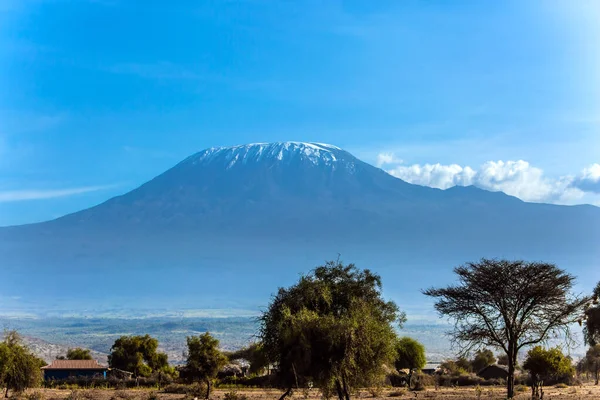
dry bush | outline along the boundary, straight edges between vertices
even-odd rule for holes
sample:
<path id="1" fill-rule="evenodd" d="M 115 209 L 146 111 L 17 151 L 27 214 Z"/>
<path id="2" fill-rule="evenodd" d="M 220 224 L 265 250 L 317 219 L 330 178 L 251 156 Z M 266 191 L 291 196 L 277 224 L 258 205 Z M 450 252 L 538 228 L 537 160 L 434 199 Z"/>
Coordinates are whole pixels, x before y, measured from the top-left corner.
<path id="1" fill-rule="evenodd" d="M 405 391 L 403 390 L 395 390 L 397 391 L 393 391 L 388 394 L 388 397 L 402 397 L 405 393 Z"/>

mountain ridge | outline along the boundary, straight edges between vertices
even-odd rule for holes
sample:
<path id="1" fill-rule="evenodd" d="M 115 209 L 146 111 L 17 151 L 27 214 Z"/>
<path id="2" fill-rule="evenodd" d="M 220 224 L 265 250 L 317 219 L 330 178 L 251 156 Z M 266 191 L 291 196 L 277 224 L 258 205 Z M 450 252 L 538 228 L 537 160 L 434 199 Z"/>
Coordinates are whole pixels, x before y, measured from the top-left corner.
<path id="1" fill-rule="evenodd" d="M 591 276 L 600 253 L 600 208 L 581 206 L 571 207 L 523 202 L 515 197 L 474 187 L 457 187 L 444 190 L 409 184 L 335 146 L 300 142 L 279 142 L 199 151 L 139 187 L 87 209 L 42 223 L 0 228 L 0 252 L 5 278 L 14 284 L 5 289 L 10 296 L 32 296 L 36 298 L 93 298 L 95 303 L 106 296 L 140 302 L 146 307 L 159 299 L 162 292 L 178 294 L 161 300 L 167 305 L 180 301 L 200 302 L 195 307 L 248 307 L 262 303 L 275 288 L 338 253 L 364 267 L 372 266 L 405 291 L 410 283 L 424 288 L 449 275 L 443 267 L 483 257 L 503 257 L 553 260 Z M 81 288 L 81 282 L 102 282 L 112 276 L 120 278 L 109 283 L 109 292 L 92 284 Z M 199 294 L 193 282 L 207 282 Z M 144 297 L 147 290 L 153 294 L 151 298 Z M 70 292 L 61 291 L 66 284 Z"/>

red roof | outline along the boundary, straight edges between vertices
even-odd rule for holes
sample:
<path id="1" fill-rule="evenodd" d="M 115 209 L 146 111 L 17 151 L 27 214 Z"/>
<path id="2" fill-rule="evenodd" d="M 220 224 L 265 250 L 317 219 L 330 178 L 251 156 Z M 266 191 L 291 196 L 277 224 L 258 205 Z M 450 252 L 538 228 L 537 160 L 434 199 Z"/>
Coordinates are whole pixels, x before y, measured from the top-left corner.
<path id="1" fill-rule="evenodd" d="M 74 369 L 79 369 L 90 370 L 94 369 L 103 370 L 108 368 L 101 365 L 95 360 L 54 360 L 51 364 L 47 366 L 41 369 L 49 370 L 55 369 L 57 370 Z"/>

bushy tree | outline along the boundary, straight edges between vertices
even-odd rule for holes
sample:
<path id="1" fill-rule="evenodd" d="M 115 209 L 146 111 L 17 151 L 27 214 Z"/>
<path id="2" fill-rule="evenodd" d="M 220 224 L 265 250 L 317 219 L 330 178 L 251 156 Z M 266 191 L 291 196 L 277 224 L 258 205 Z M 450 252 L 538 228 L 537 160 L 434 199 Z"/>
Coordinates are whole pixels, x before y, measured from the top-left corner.
<path id="1" fill-rule="evenodd" d="M 523 368 L 529 372 L 531 380 L 532 394 L 532 398 L 537 399 L 543 397 L 543 385 L 544 381 L 550 381 L 555 382 L 561 380 L 570 378 L 575 372 L 570 358 L 565 356 L 559 348 L 545 349 L 541 346 L 537 346 L 528 351 Z"/>
<path id="2" fill-rule="evenodd" d="M 433 288 L 426 290 L 424 294 L 437 298 L 435 306 L 440 314 L 455 320 L 454 330 L 451 334 L 455 343 L 459 345 L 464 353 L 481 346 L 492 346 L 502 349 L 508 358 L 507 398 L 514 398 L 514 378 L 518 352 L 522 349 L 542 342 L 552 336 L 570 337 L 569 326 L 579 319 L 590 299 L 573 296 L 571 290 L 575 278 L 553 264 L 533 262 L 485 259 L 478 262 L 466 264 L 454 269 L 458 279 L 458 284 L 444 288 Z"/>
<path id="3" fill-rule="evenodd" d="M 486 367 L 495 364 L 496 359 L 492 351 L 488 349 L 483 349 L 477 351 L 471 363 L 471 367 L 473 372 L 477 373 Z"/>
<path id="4" fill-rule="evenodd" d="M 594 291 L 592 297 L 592 304 L 586 309 L 585 313 L 585 317 L 584 336 L 587 342 L 590 346 L 594 346 L 600 343 L 600 281 Z"/>
<path id="5" fill-rule="evenodd" d="M 15 331 L 9 331 L 5 333 L 4 339 L 0 344 L 0 386 L 6 387 L 5 397 L 8 397 L 9 391 L 21 392 L 28 388 L 37 386 L 41 381 L 41 367 L 46 364 L 45 362 L 34 355 L 23 345 L 19 336 Z"/>
<path id="6" fill-rule="evenodd" d="M 420 370 L 425 366 L 426 362 L 425 347 L 418 341 L 409 337 L 402 337 L 397 340 L 396 345 L 396 358 L 394 362 L 394 366 L 398 371 L 406 369 L 409 369 L 408 380 L 408 387 L 411 388 L 412 375 L 416 370 Z"/>
<path id="7" fill-rule="evenodd" d="M 589 349 L 586 354 L 584 360 L 585 369 L 594 375 L 595 380 L 595 384 L 598 385 L 600 378 L 600 344 L 597 344 Z"/>
<path id="8" fill-rule="evenodd" d="M 393 302 L 386 302 L 381 295 L 381 278 L 368 270 L 359 270 L 353 265 L 343 265 L 339 260 L 329 262 L 300 278 L 298 283 L 288 288 L 281 288 L 261 318 L 260 336 L 268 358 L 277 365 L 277 376 L 279 384 L 286 390 L 282 398 L 289 394 L 292 388 L 310 381 L 327 393 L 336 392 L 340 400 L 349 400 L 351 388 L 370 386 L 384 375 L 384 364 L 391 364 L 395 357 L 395 342 L 396 338 L 392 324 L 404 322 L 404 316 Z"/>
<path id="9" fill-rule="evenodd" d="M 174 369 L 168 365 L 168 358 L 166 354 L 158 352 L 158 340 L 146 334 L 145 336 L 123 336 L 116 340 L 111 349 L 111 352 L 108 357 L 109 367 L 122 370 L 132 373 L 136 377 L 149 377 L 154 371 L 163 371 L 166 373 L 174 373 Z"/>
<path id="10" fill-rule="evenodd" d="M 92 360 L 93 358 L 89 349 L 77 348 L 73 348 L 75 349 L 69 349 L 67 352 L 66 359 L 69 360 Z"/>
<path id="11" fill-rule="evenodd" d="M 223 353 L 219 350 L 219 341 L 207 332 L 199 336 L 192 336 L 187 338 L 187 358 L 186 367 L 188 376 L 193 380 L 204 381 L 207 385 L 206 400 L 210 396 L 212 380 L 216 377 L 220 369 L 227 363 L 227 359 Z"/>

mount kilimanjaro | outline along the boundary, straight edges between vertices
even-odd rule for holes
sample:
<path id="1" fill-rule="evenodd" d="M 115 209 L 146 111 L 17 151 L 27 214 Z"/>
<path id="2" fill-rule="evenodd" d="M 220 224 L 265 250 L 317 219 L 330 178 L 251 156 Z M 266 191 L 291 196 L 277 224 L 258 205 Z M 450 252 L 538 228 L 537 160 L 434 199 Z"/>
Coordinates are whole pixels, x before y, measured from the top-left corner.
<path id="1" fill-rule="evenodd" d="M 109 307 L 159 304 L 165 307 L 256 307 L 267 303 L 269 294 L 318 264 L 339 254 L 346 260 L 382 273 L 386 292 L 399 299 L 418 297 L 418 290 L 448 278 L 454 265 L 483 257 L 514 257 L 553 261 L 579 275 L 582 281 L 599 279 L 597 265 L 600 254 L 600 208 L 589 206 L 564 206 L 528 203 L 504 194 L 471 187 L 457 187 L 441 190 L 410 184 L 360 160 L 338 147 L 316 143 L 287 142 L 207 149 L 193 155 L 140 187 L 96 206 L 48 222 L 0 228 L 0 257 L 3 263 L 4 296 L 21 297 L 33 307 L 49 297 L 56 303 L 94 307 Z"/>

